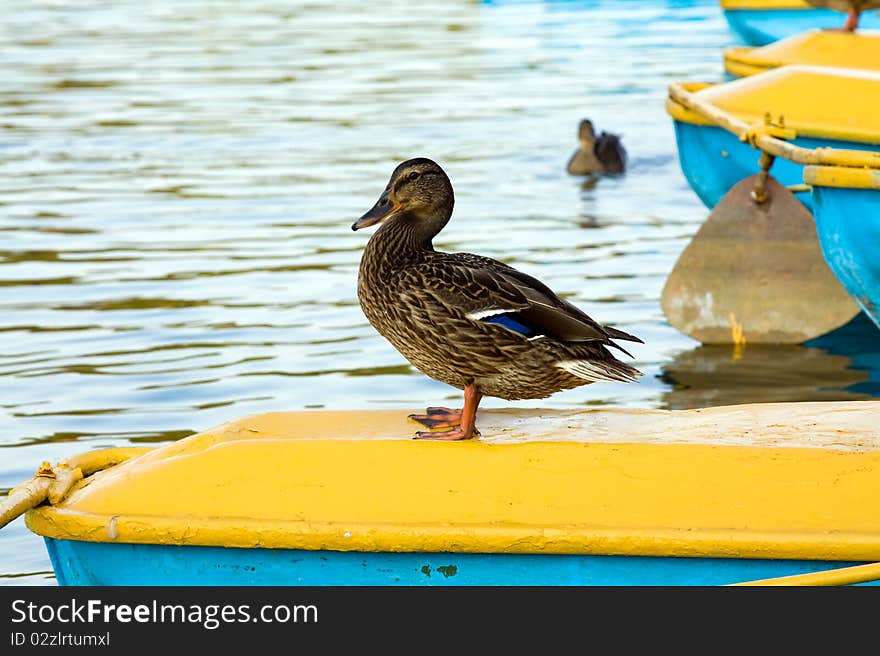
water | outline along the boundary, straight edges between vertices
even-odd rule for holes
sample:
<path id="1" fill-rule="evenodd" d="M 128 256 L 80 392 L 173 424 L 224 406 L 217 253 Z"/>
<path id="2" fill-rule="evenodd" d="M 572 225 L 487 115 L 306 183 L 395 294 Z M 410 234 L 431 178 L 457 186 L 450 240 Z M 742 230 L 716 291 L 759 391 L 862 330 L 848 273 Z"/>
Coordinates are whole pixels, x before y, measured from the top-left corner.
<path id="1" fill-rule="evenodd" d="M 287 3 L 278 1 L 74 2 L 22 0 L 0 20 L 0 370 L 0 489 L 32 476 L 39 463 L 102 447 L 166 442 L 247 414 L 313 408 L 418 408 L 430 403 L 456 403 L 461 394 L 414 371 L 368 324 L 356 304 L 356 267 L 368 234 L 350 232 L 350 223 L 373 204 L 399 160 L 428 156 L 444 165 L 457 191 L 456 213 L 437 246 L 492 255 L 537 276 L 598 319 L 643 337 L 632 349 L 644 377 L 638 385 L 600 383 L 554 396 L 541 405 L 679 408 L 757 401 L 856 399 L 880 396 L 880 345 L 875 328 L 863 317 L 806 347 L 704 347 L 668 326 L 658 303 L 665 276 L 707 213 L 679 172 L 671 124 L 662 106 L 670 80 L 723 81 L 721 50 L 734 43 L 715 1 L 614 0 L 558 3 L 394 2 Z M 628 175 L 586 186 L 563 172 L 582 117 L 622 136 L 632 161 Z M 43 544 L 17 521 L 0 532 L 0 584 L 53 584 Z M 483 406 L 536 406 L 485 399 Z"/>

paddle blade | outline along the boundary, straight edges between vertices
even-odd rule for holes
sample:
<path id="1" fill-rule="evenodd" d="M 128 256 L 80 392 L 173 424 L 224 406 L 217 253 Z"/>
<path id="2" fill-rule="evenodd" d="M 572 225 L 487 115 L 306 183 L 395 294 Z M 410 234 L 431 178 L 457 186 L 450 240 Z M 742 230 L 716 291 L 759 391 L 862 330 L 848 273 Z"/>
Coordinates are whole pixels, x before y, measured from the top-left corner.
<path id="1" fill-rule="evenodd" d="M 770 199 L 758 205 L 749 197 L 757 176 L 753 175 L 736 184 L 716 206 L 680 256 L 664 287 L 661 300 L 662 309 L 672 326 L 705 344 L 738 343 L 800 343 L 828 332 L 852 319 L 860 310 L 827 266 L 822 256 L 812 215 L 788 190 L 771 177 L 766 181 Z"/>

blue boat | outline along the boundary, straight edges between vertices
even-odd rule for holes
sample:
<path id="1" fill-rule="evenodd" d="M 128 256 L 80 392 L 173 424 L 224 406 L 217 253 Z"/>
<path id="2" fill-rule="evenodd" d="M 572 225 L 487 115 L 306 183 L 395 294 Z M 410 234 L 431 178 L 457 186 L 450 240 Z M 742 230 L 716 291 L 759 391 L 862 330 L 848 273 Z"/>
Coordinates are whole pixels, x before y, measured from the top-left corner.
<path id="1" fill-rule="evenodd" d="M 780 122 L 779 133 L 792 132 L 795 136 L 786 140 L 795 146 L 811 150 L 823 148 L 880 152 L 880 114 L 874 109 L 880 105 L 880 74 L 875 72 L 805 66 L 785 66 L 723 84 L 711 85 L 696 83 L 682 85 L 703 101 L 747 124 L 762 128 L 769 111 L 771 121 L 770 130 L 774 129 L 773 121 Z M 760 152 L 735 134 L 670 99 L 666 107 L 673 119 L 680 164 L 687 181 L 708 208 L 713 208 L 737 182 L 759 171 Z M 783 185 L 803 187 L 804 165 L 777 156 L 770 173 Z M 812 212 L 814 201 L 805 187 L 795 195 Z M 859 100 L 847 103 L 847 98 Z"/>
<path id="2" fill-rule="evenodd" d="M 813 213 L 823 256 L 836 277 L 870 318 L 880 327 L 880 255 L 876 246 L 880 243 L 880 116 L 875 108 L 880 106 L 880 74 L 871 71 L 803 66 L 785 66 L 720 85 L 672 85 L 667 108 L 674 120 L 680 162 L 686 179 L 707 207 L 713 208 L 736 183 L 759 170 L 759 146 L 776 155 L 770 173 L 782 184 L 793 187 L 797 198 Z M 822 164 L 806 170 L 805 163 Z"/>
<path id="3" fill-rule="evenodd" d="M 843 25 L 845 17 L 842 13 L 828 9 L 813 7 L 801 0 L 720 0 L 724 15 L 732 30 L 745 45 L 761 46 L 812 29 L 838 28 Z M 861 16 L 860 27 L 866 29 L 880 29 L 880 12 L 866 12 Z"/>
<path id="4" fill-rule="evenodd" d="M 43 537 L 60 585 L 646 585 L 803 584 L 876 584 L 880 577 L 880 516 L 852 500 L 880 496 L 880 428 L 872 419 L 880 410 L 880 400 L 736 406 L 678 411 L 637 410 L 567 411 L 481 411 L 482 438 L 462 443 L 412 441 L 405 411 L 310 412 L 272 413 L 248 417 L 154 449 L 89 451 L 41 474 L 70 481 L 67 490 L 26 513 L 27 527 Z"/>
<path id="5" fill-rule="evenodd" d="M 805 169 L 804 180 L 810 186 L 818 235 L 824 258 L 836 276 L 869 317 L 880 327 L 880 169 L 810 166 Z"/>

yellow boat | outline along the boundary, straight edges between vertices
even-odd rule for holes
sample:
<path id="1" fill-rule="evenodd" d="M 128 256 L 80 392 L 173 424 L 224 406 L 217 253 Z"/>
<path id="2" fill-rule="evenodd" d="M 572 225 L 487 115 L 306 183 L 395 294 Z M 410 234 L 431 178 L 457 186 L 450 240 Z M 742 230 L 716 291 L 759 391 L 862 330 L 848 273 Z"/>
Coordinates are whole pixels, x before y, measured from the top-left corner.
<path id="1" fill-rule="evenodd" d="M 799 64 L 880 71 L 880 32 L 861 31 L 857 33 L 817 30 L 813 29 L 781 40 L 762 47 L 739 47 L 728 49 L 724 54 L 724 66 L 726 71 L 735 77 L 744 77 L 786 65 Z"/>
<path id="2" fill-rule="evenodd" d="M 461 443 L 414 441 L 403 411 L 274 413 L 245 418 L 154 449 L 113 449 L 88 452 L 43 472 L 10 494 L 21 500 L 32 489 L 48 490 L 49 501 L 27 512 L 26 525 L 44 538 L 59 582 L 64 585 L 321 585 L 696 584 L 771 583 L 836 584 L 875 581 L 880 573 L 880 518 L 871 504 L 880 494 L 880 401 L 746 405 L 682 411 L 645 410 L 486 411 L 479 414 L 483 438 Z"/>
<path id="3" fill-rule="evenodd" d="M 813 7 L 804 0 L 720 0 L 720 6 L 733 32 L 747 45 L 762 46 L 811 29 L 842 28 L 845 18 L 844 14 L 830 9 Z M 877 11 L 866 12 L 861 16 L 860 27 L 870 29 L 880 28 L 880 15 Z"/>

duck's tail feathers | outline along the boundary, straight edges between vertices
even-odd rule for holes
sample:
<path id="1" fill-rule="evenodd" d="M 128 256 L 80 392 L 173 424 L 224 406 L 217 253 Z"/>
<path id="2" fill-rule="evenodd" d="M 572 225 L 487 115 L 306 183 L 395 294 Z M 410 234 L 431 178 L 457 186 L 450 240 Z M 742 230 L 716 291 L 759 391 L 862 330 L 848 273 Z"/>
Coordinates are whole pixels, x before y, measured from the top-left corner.
<path id="1" fill-rule="evenodd" d="M 637 377 L 643 375 L 642 372 L 624 363 L 615 360 L 603 361 L 580 359 L 572 359 L 558 362 L 555 366 L 579 378 L 592 382 L 603 381 L 632 382 L 636 381 Z"/>
<path id="2" fill-rule="evenodd" d="M 610 338 L 641 343 L 644 344 L 643 340 L 637 337 L 615 328 L 606 325 L 602 327 L 604 331 Z"/>
<path id="3" fill-rule="evenodd" d="M 628 356 L 633 358 L 632 354 L 623 347 L 611 340 L 615 339 L 633 342 L 644 343 L 641 339 L 620 330 L 607 326 L 602 326 L 604 331 L 608 336 L 610 340 L 603 345 L 612 347 L 622 352 Z"/>

